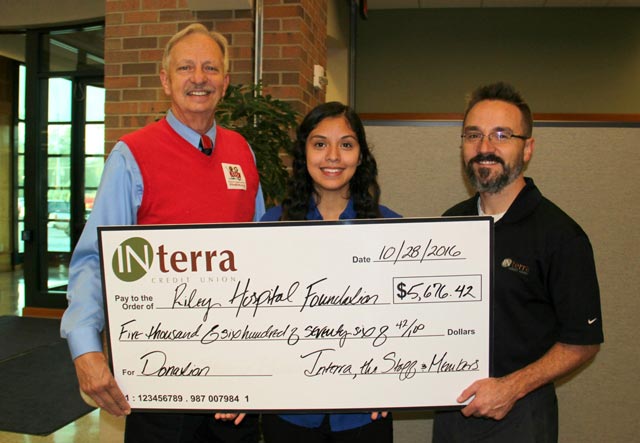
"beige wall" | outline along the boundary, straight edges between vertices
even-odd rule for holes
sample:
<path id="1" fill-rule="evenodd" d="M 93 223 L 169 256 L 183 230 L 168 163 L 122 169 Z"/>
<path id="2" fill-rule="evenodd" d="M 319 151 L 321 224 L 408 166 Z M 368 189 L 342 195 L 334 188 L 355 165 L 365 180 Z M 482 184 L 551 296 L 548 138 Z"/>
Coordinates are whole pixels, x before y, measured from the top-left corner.
<path id="1" fill-rule="evenodd" d="M 367 21 L 359 21 L 357 45 L 356 109 L 360 112 L 415 112 L 420 113 L 461 112 L 466 94 L 482 83 L 504 80 L 515 83 L 523 92 L 537 113 L 640 113 L 640 8 L 500 8 L 466 9 L 448 9 L 371 10 Z"/>
<path id="2" fill-rule="evenodd" d="M 526 175 L 533 177 L 542 192 L 575 219 L 589 235 L 594 249 L 600 284 L 605 334 L 605 342 L 596 360 L 577 376 L 561 385 L 558 391 L 560 406 L 560 441 L 587 443 L 638 441 L 640 437 L 640 422 L 633 413 L 640 408 L 640 366 L 636 333 L 640 318 L 640 307 L 638 267 L 640 263 L 640 231 L 637 226 L 640 215 L 640 203 L 634 193 L 635 174 L 640 168 L 638 150 L 639 128 L 535 128 L 534 134 L 538 143 Z M 379 163 L 383 202 L 406 216 L 437 216 L 453 204 L 468 196 L 462 174 L 459 153 L 459 128 L 458 124 L 451 126 L 367 126 L 367 134 Z M 431 422 L 429 413 L 396 413 L 395 434 L 398 443 L 430 441 Z"/>
<path id="3" fill-rule="evenodd" d="M 327 61 L 326 74 L 328 82 L 326 89 L 326 101 L 339 101 L 348 105 L 349 99 L 349 61 L 350 56 L 349 47 L 349 22 L 350 24 L 349 14 L 350 10 L 349 3 L 342 0 L 330 0 L 328 4 L 327 31 Z"/>
<path id="4" fill-rule="evenodd" d="M 509 80 L 523 93 L 536 113 L 640 113 L 640 8 L 578 9 L 486 9 L 442 9 L 369 11 L 369 20 L 359 23 L 356 74 L 356 109 L 363 113 L 426 113 L 463 112 L 465 95 L 481 84 L 498 80 Z M 597 358 L 577 375 L 559 384 L 560 420 L 560 442 L 614 442 L 637 441 L 640 437 L 640 421 L 633 415 L 640 405 L 640 362 L 635 332 L 640 321 L 639 280 L 640 248 L 640 202 L 632 196 L 635 172 L 640 168 L 638 149 L 640 128 L 536 127 L 537 148 L 526 175 L 532 176 L 545 195 L 559 205 L 585 229 L 593 243 L 600 284 L 606 340 Z M 406 216 L 435 216 L 469 195 L 461 170 L 459 154 L 459 123 L 418 126 L 366 126 L 380 169 L 383 202 Z M 432 421 L 430 412 L 395 413 L 395 442 L 404 443 L 430 441 Z"/>
<path id="5" fill-rule="evenodd" d="M 62 23 L 69 23 L 87 20 L 92 20 L 104 18 L 105 8 L 105 0 L 58 0 L 54 1 L 42 0 L 22 0 L 18 2 L 2 1 L 2 14 L 0 14 L 0 28 L 5 29 L 10 29 L 15 28 L 20 29 L 26 26 L 39 26 L 58 25 Z"/>

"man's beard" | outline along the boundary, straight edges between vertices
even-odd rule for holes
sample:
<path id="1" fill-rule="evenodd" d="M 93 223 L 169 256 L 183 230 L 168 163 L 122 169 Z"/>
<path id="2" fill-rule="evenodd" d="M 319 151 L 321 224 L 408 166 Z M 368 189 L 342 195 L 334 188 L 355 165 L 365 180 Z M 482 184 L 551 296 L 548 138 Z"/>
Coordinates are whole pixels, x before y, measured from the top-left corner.
<path id="1" fill-rule="evenodd" d="M 494 194 L 499 192 L 505 187 L 514 181 L 521 173 L 524 167 L 524 152 L 521 152 L 512 166 L 504 163 L 503 159 L 493 154 L 488 154 L 484 155 L 480 154 L 470 159 L 465 168 L 466 174 L 471 184 L 478 192 Z M 502 165 L 503 169 L 502 173 L 492 176 L 492 169 L 485 167 L 480 164 L 483 161 L 491 161 L 496 162 Z M 477 174 L 473 166 L 474 163 L 478 163 Z"/>

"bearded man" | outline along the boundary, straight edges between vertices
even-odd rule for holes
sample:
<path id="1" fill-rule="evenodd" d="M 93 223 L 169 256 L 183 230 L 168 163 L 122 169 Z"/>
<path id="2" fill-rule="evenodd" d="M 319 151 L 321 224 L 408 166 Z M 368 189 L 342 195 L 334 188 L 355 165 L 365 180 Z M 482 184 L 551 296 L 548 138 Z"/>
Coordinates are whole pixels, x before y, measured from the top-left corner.
<path id="1" fill-rule="evenodd" d="M 524 170 L 534 153 L 533 123 L 531 110 L 517 91 L 510 85 L 501 82 L 478 88 L 472 95 L 464 115 L 461 150 L 466 175 L 478 194 L 444 212 L 444 216 L 486 215 L 494 217 L 494 299 L 493 370 L 490 377 L 476 381 L 464 390 L 456 400 L 461 403 L 469 402 L 461 410 L 437 412 L 434 422 L 433 442 L 556 442 L 558 437 L 558 410 L 554 381 L 578 368 L 595 356 L 603 339 L 600 299 L 592 247 L 586 234 L 575 221 L 542 195 L 531 178 L 524 177 Z"/>

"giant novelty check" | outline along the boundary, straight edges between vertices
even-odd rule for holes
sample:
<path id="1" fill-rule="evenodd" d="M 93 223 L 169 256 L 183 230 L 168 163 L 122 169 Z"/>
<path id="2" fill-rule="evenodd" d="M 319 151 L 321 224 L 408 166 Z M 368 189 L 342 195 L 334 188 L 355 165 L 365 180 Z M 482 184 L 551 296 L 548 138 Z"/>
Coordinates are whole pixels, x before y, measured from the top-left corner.
<path id="1" fill-rule="evenodd" d="M 420 408 L 456 405 L 456 397 L 471 383 L 490 374 L 492 247 L 492 220 L 486 217 L 469 218 L 406 219 L 335 222 L 302 222 L 120 227 L 99 227 L 105 307 L 107 312 L 110 359 L 116 380 L 133 409 L 268 411 L 316 410 L 386 410 L 394 408 Z"/>

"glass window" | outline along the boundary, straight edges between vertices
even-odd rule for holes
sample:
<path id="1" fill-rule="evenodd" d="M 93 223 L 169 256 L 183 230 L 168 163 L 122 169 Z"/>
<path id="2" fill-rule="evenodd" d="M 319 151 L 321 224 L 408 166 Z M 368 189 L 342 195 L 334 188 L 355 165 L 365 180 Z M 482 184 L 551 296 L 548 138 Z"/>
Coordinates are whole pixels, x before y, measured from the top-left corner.
<path id="1" fill-rule="evenodd" d="M 85 194 L 84 198 L 85 204 L 85 220 L 87 219 L 92 210 L 93 204 L 104 166 L 105 157 L 104 144 L 104 120 L 105 88 L 88 84 L 86 96 L 86 119 L 88 123 L 85 126 Z"/>
<path id="2" fill-rule="evenodd" d="M 47 220 L 47 240 L 49 252 L 70 252 L 71 247 L 70 236 L 70 221 L 71 217 L 70 208 L 70 191 L 67 189 L 49 189 L 47 208 L 48 213 Z"/>
<path id="3" fill-rule="evenodd" d="M 18 144 L 17 148 L 18 156 L 18 168 L 19 172 L 18 177 L 18 185 L 23 188 L 24 184 L 24 164 L 25 142 L 25 124 L 23 120 L 18 123 L 18 132 L 17 134 L 18 138 L 17 142 Z"/>
<path id="4" fill-rule="evenodd" d="M 24 258 L 25 269 L 37 276 L 27 286 L 27 292 L 37 306 L 67 306 L 61 294 L 66 290 L 70 252 L 82 229 L 83 215 L 91 210 L 104 160 L 104 119 L 105 91 L 102 87 L 104 76 L 104 24 L 95 22 L 91 24 L 75 25 L 68 29 L 33 29 L 26 32 L 30 50 L 34 48 L 37 60 L 29 52 L 30 70 L 28 80 L 25 67 L 20 67 L 18 99 L 15 104 L 13 125 L 16 129 L 13 148 L 14 176 L 14 238 L 20 252 L 28 251 Z M 29 238 L 42 239 L 43 245 L 20 241 L 20 233 L 26 227 L 35 230 Z M 24 93 L 32 95 L 42 107 L 38 109 L 30 109 Z M 25 177 L 32 188 L 25 190 Z"/>
<path id="5" fill-rule="evenodd" d="M 104 156 L 104 124 L 100 123 L 101 124 L 89 124 L 85 125 L 85 153 L 88 155 L 97 155 Z"/>
<path id="6" fill-rule="evenodd" d="M 17 206 L 16 204 L 17 212 L 17 233 L 21 233 L 24 229 L 25 206 L 24 195 L 24 187 L 19 187 L 17 194 Z M 20 240 L 18 242 L 18 253 L 24 253 L 24 242 Z"/>
<path id="7" fill-rule="evenodd" d="M 51 36 L 46 36 L 49 43 L 48 48 L 49 64 L 49 71 L 73 71 L 78 63 L 78 52 L 77 48 L 67 45 Z"/>
<path id="8" fill-rule="evenodd" d="M 17 239 L 18 253 L 24 253 L 24 242 L 19 239 L 20 234 L 24 229 L 25 206 L 24 195 L 25 164 L 24 151 L 24 122 L 20 122 L 18 125 L 18 132 L 19 146 L 22 146 L 22 149 L 19 148 L 16 160 L 17 174 L 16 213 L 17 222 L 16 229 L 17 229 L 15 237 Z"/>
<path id="9" fill-rule="evenodd" d="M 71 160 L 69 156 L 61 157 L 56 157 L 50 156 L 47 161 L 48 165 L 48 188 L 65 189 L 67 193 L 71 183 Z"/>
<path id="10" fill-rule="evenodd" d="M 71 93 L 72 83 L 69 79 L 61 78 L 51 78 L 49 81 L 48 122 L 71 122 L 71 105 L 72 95 Z"/>
<path id="11" fill-rule="evenodd" d="M 71 124 L 50 124 L 48 127 L 48 151 L 49 155 L 70 155 L 71 149 Z"/>
<path id="12" fill-rule="evenodd" d="M 47 251 L 60 253 L 71 252 L 71 210 L 70 206 L 71 196 L 71 136 L 72 82 L 64 78 L 50 78 L 49 83 L 48 99 L 49 103 L 49 123 L 47 127 L 47 144 L 48 148 L 47 167 L 47 182 L 48 186 L 47 199 Z M 50 281 L 49 287 L 55 284 Z"/>
<path id="13" fill-rule="evenodd" d="M 26 82 L 26 66 L 21 64 L 19 67 L 19 86 L 18 109 L 18 117 L 20 121 L 24 122 L 25 118 L 25 100 L 26 96 L 25 92 L 26 88 L 25 86 Z"/>
<path id="14" fill-rule="evenodd" d="M 42 36 L 42 45 L 41 62 L 45 71 L 54 72 L 95 70 L 104 68 L 104 26 L 94 26 L 81 29 L 72 30 L 56 31 Z"/>
<path id="15" fill-rule="evenodd" d="M 105 89 L 102 87 L 97 87 L 89 85 L 86 90 L 86 120 L 90 122 L 95 121 L 104 122 L 105 110 L 104 112 L 105 104 Z"/>
<path id="16" fill-rule="evenodd" d="M 24 242 L 19 238 L 24 228 L 25 206 L 24 196 L 25 174 L 25 116 L 26 66 L 21 64 L 18 71 L 18 81 L 19 85 L 18 96 L 18 122 L 17 126 L 16 167 L 17 175 L 16 173 L 17 187 L 15 196 L 16 200 L 15 206 L 17 214 L 15 216 L 14 227 L 16 230 L 14 234 L 14 238 L 17 245 L 18 253 L 23 255 L 24 251 Z"/>
<path id="17" fill-rule="evenodd" d="M 98 187 L 102 173 L 104 165 L 104 159 L 101 157 L 89 157 L 86 159 L 85 176 L 85 184 L 86 188 L 92 188 L 96 189 Z"/>

